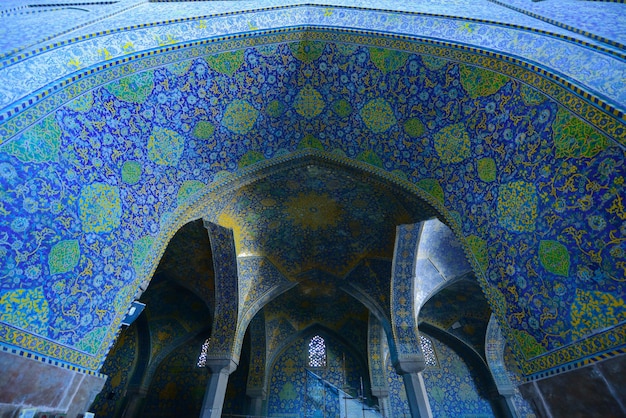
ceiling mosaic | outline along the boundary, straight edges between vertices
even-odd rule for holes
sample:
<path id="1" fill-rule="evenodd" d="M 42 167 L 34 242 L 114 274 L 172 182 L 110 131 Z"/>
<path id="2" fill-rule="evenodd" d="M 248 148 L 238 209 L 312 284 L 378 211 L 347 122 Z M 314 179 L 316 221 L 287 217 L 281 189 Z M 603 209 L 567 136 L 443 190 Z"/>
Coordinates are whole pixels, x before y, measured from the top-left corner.
<path id="1" fill-rule="evenodd" d="M 366 359 L 366 353 L 368 310 L 355 299 L 340 290 L 330 282 L 323 282 L 307 281 L 284 293 L 266 305 L 263 311 L 265 316 L 267 341 L 268 345 L 267 354 L 268 359 L 273 358 L 284 343 L 290 341 L 294 334 L 316 325 L 323 327 L 340 335 L 348 342 Z"/>
<path id="2" fill-rule="evenodd" d="M 484 357 L 486 332 L 491 314 L 491 310 L 477 282 L 473 277 L 469 279 L 463 279 L 451 284 L 438 292 L 423 305 L 418 315 L 419 322 L 427 322 L 455 336 L 470 346 L 479 354 Z"/>
<path id="3" fill-rule="evenodd" d="M 163 276 L 174 281 L 192 291 L 208 304 L 210 308 L 214 305 L 215 293 L 215 276 L 211 248 L 208 233 L 201 220 L 196 220 L 182 227 L 169 242 L 155 273 L 155 276 Z"/>
<path id="4" fill-rule="evenodd" d="M 304 42 L 301 33 L 288 31 L 186 48 L 107 68 L 71 86 L 75 100 L 55 107 L 53 100 L 33 110 L 47 113 L 37 120 L 29 110 L 2 125 L 3 132 L 20 132 L 0 146 L 0 250 L 3 262 L 0 266 L 1 335 L 4 341 L 96 371 L 116 334 L 121 319 L 141 282 L 150 277 L 168 240 L 180 226 L 203 215 L 223 217 L 223 222 L 241 229 L 241 249 L 278 252 L 277 262 L 290 275 L 313 267 L 290 245 L 289 231 L 300 231 L 313 242 L 299 241 L 316 262 L 338 275 L 348 271 L 325 246 L 344 237 L 333 231 L 364 237 L 344 253 L 356 261 L 357 254 L 388 254 L 389 241 L 350 224 L 350 216 L 383 232 L 399 220 L 412 219 L 409 206 L 391 192 L 367 187 L 366 176 L 383 173 L 436 208 L 462 242 L 488 299 L 527 376 L 623 346 L 626 315 L 623 281 L 626 256 L 624 192 L 623 122 L 523 66 L 468 50 L 414 41 L 336 31 L 309 31 Z M 369 172 L 349 181 L 341 171 L 312 176 L 304 170 L 291 174 L 303 185 L 293 189 L 285 177 L 244 187 L 222 212 L 207 187 L 263 165 L 315 154 Z M 250 238 L 255 233 L 271 230 L 275 225 L 280 234 Z M 367 213 L 386 213 L 390 220 L 367 219 Z M 273 210 L 268 197 L 282 206 Z M 244 201 L 259 209 L 252 214 Z M 393 209 L 381 212 L 382 201 Z"/>
<path id="5" fill-rule="evenodd" d="M 156 279 L 139 301 L 146 304 L 145 313 L 148 320 L 150 332 L 151 362 L 155 361 L 157 357 L 169 352 L 178 344 L 201 330 L 210 328 L 212 315 L 205 304 L 193 293 L 172 282 Z"/>
<path id="6" fill-rule="evenodd" d="M 252 184 L 241 188 L 224 198 L 229 202 L 218 216 L 218 223 L 234 229 L 238 256 L 265 256 L 291 280 L 296 280 L 298 276 L 311 270 L 318 270 L 342 278 L 364 258 L 392 258 L 396 225 L 415 222 L 434 215 L 434 211 L 416 198 L 411 198 L 371 179 L 365 173 L 343 172 L 336 168 L 313 164 L 275 173 Z"/>

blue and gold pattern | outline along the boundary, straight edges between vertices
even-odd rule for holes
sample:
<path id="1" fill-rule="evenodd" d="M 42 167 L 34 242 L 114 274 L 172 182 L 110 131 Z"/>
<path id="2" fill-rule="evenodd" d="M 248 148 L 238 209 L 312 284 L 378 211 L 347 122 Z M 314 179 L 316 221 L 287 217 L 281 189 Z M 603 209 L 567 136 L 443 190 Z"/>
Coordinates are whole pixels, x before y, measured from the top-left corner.
<path id="1" fill-rule="evenodd" d="M 387 172 L 402 172 L 407 181 L 427 191 L 432 198 L 415 189 L 449 220 L 457 236 L 471 237 L 465 248 L 475 254 L 475 269 L 485 272 L 478 277 L 501 321 L 510 325 L 502 332 L 520 345 L 514 349 L 527 376 L 618 347 L 625 331 L 623 321 L 611 324 L 612 328 L 584 338 L 567 323 L 577 302 L 577 288 L 589 294 L 612 294 L 609 305 L 599 305 L 605 314 L 621 307 L 625 236 L 624 182 L 623 121 L 572 94 L 538 71 L 518 66 L 504 58 L 407 40 L 332 32 L 311 32 L 322 52 L 306 52 L 306 60 L 294 57 L 293 31 L 199 46 L 114 67 L 132 77 L 114 82 L 105 69 L 60 89 L 65 95 L 54 94 L 19 112 L 0 126 L 3 143 L 0 149 L 0 210 L 3 214 L 0 248 L 4 262 L 0 267 L 2 293 L 40 290 L 49 305 L 46 321 L 41 313 L 36 320 L 49 326 L 25 335 L 18 319 L 3 322 L 2 341 L 22 347 L 30 339 L 42 354 L 52 355 L 44 341 L 50 337 L 63 346 L 61 358 L 96 371 L 106 354 L 136 288 L 150 274 L 136 275 L 132 261 L 134 241 L 148 235 L 155 237 L 156 253 L 146 261 L 154 265 L 169 236 L 188 219 L 173 224 L 172 213 L 182 213 L 177 193 L 186 180 L 211 184 L 221 172 L 236 172 L 241 158 L 251 150 L 268 160 L 295 151 L 303 138 L 313 134 L 325 151 L 349 161 L 363 155 Z M 55 245 L 75 239 L 81 252 L 75 267 L 73 257 L 42 287 L 39 277 L 50 269 L 48 256 Z M 243 51 L 244 59 L 232 74 L 215 71 L 205 59 L 184 55 L 204 48 L 204 56 L 226 49 Z M 306 87 L 299 70 L 306 66 L 315 100 L 306 100 L 307 116 L 298 113 L 298 92 Z M 368 102 L 392 116 L 393 124 L 365 122 Z M 81 344 L 104 326 L 103 344 L 90 356 L 80 352 Z M 407 52 L 406 61 L 371 53 L 370 43 Z M 439 132 L 461 132 L 453 145 L 458 157 L 434 140 Z M 554 248 L 547 252 L 546 242 L 559 242 L 569 255 L 567 272 L 564 259 L 554 264 Z M 188 71 L 177 74 L 164 66 L 174 60 L 190 60 Z M 253 117 L 245 121 L 227 117 L 229 104 Z M 361 118 L 346 118 L 346 105 L 333 106 L 344 99 Z M 272 55 L 250 45 L 254 43 L 275 43 Z M 424 53 L 446 57 L 433 67 L 431 59 L 422 59 Z M 278 118 L 264 115 L 272 106 L 283 109 Z M 549 288 L 542 284 L 569 277 Z M 174 139 L 168 146 L 159 146 L 164 138 Z M 476 82 L 487 79 L 486 87 L 476 88 Z M 90 91 L 77 102 L 68 101 Z M 535 359 L 525 356 L 546 353 Z"/>
<path id="2" fill-rule="evenodd" d="M 476 375 L 457 353 L 448 346 L 435 339 L 431 339 L 439 361 L 439 368 L 427 368 L 423 373 L 424 380 L 432 411 L 434 416 L 457 416 L 461 415 L 480 416 L 493 416 L 493 410 L 486 396 L 479 389 L 480 382 L 476 381 Z"/>
<path id="3" fill-rule="evenodd" d="M 213 326 L 211 334 L 212 340 L 210 355 L 219 358 L 233 358 L 236 362 L 239 357 L 240 346 L 235 345 L 237 328 L 234 324 L 239 325 L 238 316 L 239 309 L 238 290 L 237 263 L 232 230 L 220 226 L 209 222 L 205 224 L 209 234 L 215 269 L 215 308 Z"/>
<path id="4" fill-rule="evenodd" d="M 391 320 L 394 346 L 391 351 L 393 361 L 401 360 L 403 356 L 421 355 L 421 345 L 418 337 L 417 316 L 414 311 L 415 303 L 414 299 L 415 291 L 414 286 L 415 268 L 420 228 L 420 224 L 398 225 L 396 232 L 396 239 L 391 281 Z"/>

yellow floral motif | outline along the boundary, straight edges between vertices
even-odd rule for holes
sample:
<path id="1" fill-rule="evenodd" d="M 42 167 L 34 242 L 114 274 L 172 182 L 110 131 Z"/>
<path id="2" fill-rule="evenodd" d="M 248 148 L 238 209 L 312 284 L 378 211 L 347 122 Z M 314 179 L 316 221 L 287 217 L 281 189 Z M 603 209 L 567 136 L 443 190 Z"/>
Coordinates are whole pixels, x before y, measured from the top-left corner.
<path id="1" fill-rule="evenodd" d="M 164 128 L 156 127 L 149 138 L 148 145 L 148 157 L 158 165 L 177 166 L 183 151 L 184 145 L 184 138 L 176 132 Z"/>
<path id="2" fill-rule="evenodd" d="M 485 271 L 486 271 L 489 266 L 489 259 L 487 249 L 487 245 L 486 241 L 475 235 L 471 235 L 466 237 L 466 241 L 472 252 L 476 260 Z"/>
<path id="3" fill-rule="evenodd" d="M 94 232 L 98 233 L 109 232 L 115 229 L 119 226 L 122 212 L 121 205 L 121 200 L 118 187 L 102 183 L 95 183 L 83 187 L 79 200 L 79 211 L 83 232 Z"/>
<path id="4" fill-rule="evenodd" d="M 480 97 L 490 96 L 496 92 L 507 83 L 508 77 L 493 71 L 487 70 L 482 68 L 465 65 L 464 64 L 460 66 L 461 83 L 463 87 L 473 99 Z"/>
<path id="5" fill-rule="evenodd" d="M 289 47 L 292 52 L 293 56 L 301 61 L 306 63 L 310 63 L 314 61 L 320 57 L 324 49 L 326 44 L 324 42 L 312 41 L 303 41 L 289 44 Z"/>
<path id="6" fill-rule="evenodd" d="M 151 70 L 146 72 L 138 73 L 123 78 L 107 85 L 106 88 L 119 99 L 131 103 L 143 103 L 152 92 L 154 85 L 154 74 Z"/>
<path id="7" fill-rule="evenodd" d="M 370 48 L 370 59 L 379 70 L 384 74 L 394 71 L 404 66 L 408 59 L 408 53 L 388 49 L 378 48 Z"/>
<path id="8" fill-rule="evenodd" d="M 308 134 L 302 139 L 298 145 L 298 149 L 310 148 L 324 150 L 324 147 L 320 140 L 311 134 Z"/>
<path id="9" fill-rule="evenodd" d="M 535 340 L 530 334 L 525 331 L 517 330 L 512 330 L 513 335 L 515 336 L 520 347 L 525 356 L 526 359 L 529 359 L 538 356 L 542 354 L 546 351 L 544 347 Z"/>
<path id="10" fill-rule="evenodd" d="M 232 132 L 238 134 L 244 134 L 249 132 L 253 127 L 258 117 L 259 112 L 251 104 L 244 100 L 235 100 L 228 105 L 224 113 L 222 124 L 224 126 Z"/>
<path id="11" fill-rule="evenodd" d="M 306 194 L 301 193 L 297 196 L 290 199 L 286 202 L 286 207 L 287 217 L 295 224 L 307 229 L 313 230 L 324 229 L 336 225 L 339 221 L 342 215 L 342 211 L 338 204 L 326 194 L 319 194 L 313 192 Z"/>
<path id="12" fill-rule="evenodd" d="M 458 123 L 444 128 L 434 135 L 434 143 L 435 149 L 440 157 L 442 162 L 447 164 L 460 162 L 470 156 L 470 140 L 469 135 L 465 129 L 464 124 Z"/>
<path id="13" fill-rule="evenodd" d="M 535 187 L 533 184 L 522 181 L 517 181 L 501 185 L 499 189 L 498 198 L 497 213 L 500 225 L 512 231 L 519 232 L 527 231 L 531 232 L 535 230 L 535 223 L 537 215 L 537 211 L 538 199 Z"/>
<path id="14" fill-rule="evenodd" d="M 537 90 L 524 84 L 521 84 L 520 89 L 520 94 L 525 104 L 529 106 L 534 106 L 538 105 L 542 103 L 547 99 L 545 95 L 541 93 Z"/>
<path id="15" fill-rule="evenodd" d="M 141 269 L 145 260 L 147 257 L 152 247 L 154 240 L 151 236 L 145 236 L 136 240 L 134 243 L 132 258 L 134 268 L 137 273 L 141 273 Z"/>
<path id="16" fill-rule="evenodd" d="M 238 163 L 238 166 L 240 169 L 254 164 L 258 162 L 263 161 L 265 158 L 263 154 L 257 151 L 253 151 L 251 150 L 242 156 Z"/>
<path id="17" fill-rule="evenodd" d="M 230 51 L 218 54 L 206 56 L 205 59 L 212 69 L 218 72 L 232 77 L 236 71 L 240 68 L 244 61 L 244 50 L 238 50 L 234 51 Z"/>
<path id="18" fill-rule="evenodd" d="M 76 58 L 74 57 L 68 62 L 68 66 L 71 66 L 77 68 L 75 69 L 80 69 L 82 66 L 82 62 Z"/>
<path id="19" fill-rule="evenodd" d="M 433 179 L 424 179 L 417 182 L 416 186 L 428 193 L 440 202 L 444 204 L 445 198 L 443 189 L 437 180 Z"/>
<path id="20" fill-rule="evenodd" d="M 98 49 L 98 54 L 100 54 L 104 60 L 108 60 L 113 58 L 113 55 L 105 48 L 100 48 L 102 49 Z"/>
<path id="21" fill-rule="evenodd" d="M 497 170 L 495 160 L 491 158 L 483 158 L 477 161 L 477 170 L 479 177 L 482 181 L 489 182 L 496 180 L 497 174 Z"/>
<path id="22" fill-rule="evenodd" d="M 618 324 L 626 319 L 626 304 L 624 299 L 619 299 L 608 293 L 596 291 L 585 291 L 581 289 L 576 289 L 576 297 L 571 307 L 572 329 L 572 336 L 577 339 L 585 337 L 598 330 L 614 326 Z"/>
<path id="23" fill-rule="evenodd" d="M 23 162 L 32 162 L 41 163 L 51 161 L 58 161 L 61 139 L 61 129 L 55 119 L 54 115 L 47 117 L 42 121 L 28 130 L 18 139 L 8 143 L 1 150 L 16 157 Z"/>
<path id="24" fill-rule="evenodd" d="M 49 311 L 49 306 L 44 296 L 42 287 L 32 289 L 19 289 L 4 293 L 0 298 L 0 321 L 33 332 L 44 335 L 47 333 L 47 326 Z"/>
<path id="25" fill-rule="evenodd" d="M 174 44 L 178 42 L 179 41 L 170 34 L 168 34 L 164 37 L 159 36 L 155 36 L 155 40 L 158 44 L 160 46 L 164 46 Z"/>
<path id="26" fill-rule="evenodd" d="M 177 202 L 179 206 L 180 206 L 190 197 L 200 190 L 204 188 L 204 183 L 196 180 L 188 180 L 183 183 L 179 189 L 177 196 Z"/>
<path id="27" fill-rule="evenodd" d="M 427 68 L 434 71 L 439 70 L 445 66 L 449 63 L 449 61 L 445 59 L 439 57 L 427 55 L 423 55 L 422 57 L 422 61 Z"/>
<path id="28" fill-rule="evenodd" d="M 86 335 L 77 345 L 77 347 L 84 351 L 94 354 L 98 351 L 99 348 L 102 343 L 107 331 L 107 327 L 98 327 L 93 330 Z"/>
<path id="29" fill-rule="evenodd" d="M 79 261 L 80 255 L 80 248 L 77 240 L 63 240 L 54 245 L 51 249 L 48 259 L 50 274 L 56 274 L 68 272 L 75 268 Z"/>
<path id="30" fill-rule="evenodd" d="M 578 158 L 591 158 L 603 150 L 608 146 L 608 140 L 591 126 L 573 115 L 563 108 L 559 108 L 553 126 L 553 136 L 556 148 L 556 156 L 560 158 L 567 158 L 571 157 Z"/>
<path id="31" fill-rule="evenodd" d="M 122 48 L 126 54 L 136 51 L 135 50 L 134 44 L 130 41 L 127 41 L 122 47 Z"/>
<path id="32" fill-rule="evenodd" d="M 374 133 L 382 133 L 388 130 L 397 123 L 397 121 L 388 102 L 381 98 L 377 98 L 367 103 L 361 110 L 360 114 L 366 126 Z"/>
<path id="33" fill-rule="evenodd" d="M 66 106 L 71 109 L 80 112 L 86 112 L 92 109 L 94 101 L 93 95 L 94 94 L 90 91 L 69 102 Z"/>
<path id="34" fill-rule="evenodd" d="M 307 85 L 299 92 L 295 100 L 294 107 L 297 113 L 306 118 L 311 119 L 319 115 L 323 110 L 325 106 L 325 103 L 320 93 L 310 85 Z"/>
<path id="35" fill-rule="evenodd" d="M 566 277 L 569 275 L 570 259 L 569 253 L 566 247 L 558 241 L 548 240 L 543 240 L 540 242 L 539 253 L 539 258 L 542 265 L 547 271 Z"/>

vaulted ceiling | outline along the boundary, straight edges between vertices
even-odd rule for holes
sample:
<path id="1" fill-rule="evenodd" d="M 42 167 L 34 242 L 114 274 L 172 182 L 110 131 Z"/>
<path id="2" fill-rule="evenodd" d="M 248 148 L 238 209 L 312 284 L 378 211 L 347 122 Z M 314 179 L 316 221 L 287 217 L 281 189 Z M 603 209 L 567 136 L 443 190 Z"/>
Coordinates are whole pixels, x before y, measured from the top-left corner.
<path id="1" fill-rule="evenodd" d="M 218 218 L 220 223 L 234 229 L 238 256 L 265 256 L 292 281 L 312 270 L 324 272 L 341 279 L 364 258 L 378 257 L 392 260 L 396 225 L 418 222 L 434 215 L 433 209 L 416 197 L 357 171 L 347 172 L 312 162 L 275 173 L 234 191 L 226 196 L 227 203 Z"/>

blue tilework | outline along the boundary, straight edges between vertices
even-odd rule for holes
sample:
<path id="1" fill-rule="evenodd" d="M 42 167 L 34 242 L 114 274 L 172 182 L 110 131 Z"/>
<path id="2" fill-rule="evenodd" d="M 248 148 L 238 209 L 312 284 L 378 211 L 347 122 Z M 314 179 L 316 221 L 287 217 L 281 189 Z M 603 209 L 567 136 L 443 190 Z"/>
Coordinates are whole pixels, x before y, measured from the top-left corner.
<path id="1" fill-rule="evenodd" d="M 384 366 L 384 360 L 382 348 L 383 347 L 381 339 L 384 334 L 380 322 L 370 313 L 368 325 L 368 353 L 370 377 L 372 388 L 387 389 L 387 381 Z"/>
<path id="2" fill-rule="evenodd" d="M 414 308 L 414 293 L 415 261 L 419 239 L 420 223 L 411 225 L 401 225 L 397 227 L 391 283 L 391 321 L 395 347 L 391 353 L 399 360 L 406 356 L 417 354 L 422 354 L 418 337 L 417 320 Z"/>
<path id="3" fill-rule="evenodd" d="M 611 1 L 605 2 L 597 1 L 564 0 L 556 2 L 531 2 L 524 0 L 498 0 L 499 3 L 531 15 L 536 16 L 547 22 L 579 31 L 597 39 L 603 39 L 620 44 L 622 48 L 626 43 L 626 4 L 622 1 Z"/>
<path id="4" fill-rule="evenodd" d="M 76 37 L 78 33 L 96 22 L 123 12 L 145 0 L 104 1 L 100 2 L 78 0 L 68 7 L 67 2 L 57 1 L 45 2 L 37 1 L 3 2 L 0 6 L 0 57 L 5 59 L 16 53 L 35 50 L 38 48 L 45 47 L 46 43 L 57 42 L 64 38 L 69 39 Z M 41 6 L 49 3 L 50 6 Z"/>
<path id="5" fill-rule="evenodd" d="M 571 80 L 584 90 L 594 93 L 623 112 L 626 101 L 626 86 L 622 79 L 626 69 L 626 61 L 610 54 L 562 39 L 520 29 L 506 28 L 479 22 L 465 22 L 461 20 L 421 15 L 405 15 L 355 9 L 330 10 L 320 7 L 299 7 L 285 9 L 265 10 L 250 14 L 227 15 L 199 20 L 191 20 L 149 27 L 137 27 L 132 30 L 112 33 L 70 43 L 19 61 L 6 68 L 0 69 L 0 76 L 5 82 L 0 88 L 0 106 L 5 110 L 34 91 L 58 82 L 63 77 L 114 59 L 129 58 L 139 51 L 146 51 L 166 45 L 177 44 L 231 34 L 301 25 L 321 25 L 393 33 L 440 40 L 490 50 L 515 57 L 553 72 L 566 79 Z"/>
<path id="6" fill-rule="evenodd" d="M 248 370 L 248 376 L 246 386 L 248 391 L 253 390 L 266 389 L 266 384 L 265 380 L 266 370 L 267 353 L 265 319 L 264 315 L 261 314 L 254 317 L 250 324 L 249 330 L 250 330 L 251 345 L 250 362 Z"/>
<path id="7" fill-rule="evenodd" d="M 237 263 L 232 230 L 211 223 L 206 224 L 210 239 L 215 269 L 216 295 L 211 344 L 209 357 L 222 358 L 232 358 L 238 362 L 240 349 L 235 344 L 238 329 L 232 325 L 237 323 L 239 309 Z"/>
<path id="8" fill-rule="evenodd" d="M 114 75 L 105 86 L 107 71 L 94 75 L 93 84 L 78 82 L 41 103 L 51 107 L 42 112 L 36 105 L 0 126 L 0 131 L 21 130 L 32 124 L 29 110 L 40 111 L 41 120 L 0 148 L 2 221 L 1 296 L 16 309 L 3 311 L 0 339 L 96 371 L 116 334 L 119 324 L 140 284 L 149 278 L 167 243 L 177 229 L 211 206 L 213 189 L 200 190 L 187 199 L 196 186 L 235 179 L 254 155 L 259 166 L 314 153 L 297 149 L 309 134 L 319 139 L 319 154 L 369 172 L 384 173 L 437 208 L 470 254 L 480 282 L 496 315 L 511 328 L 503 330 L 508 340 L 516 342 L 525 376 L 620 349 L 624 339 L 623 288 L 617 278 L 624 277 L 618 263 L 625 257 L 623 216 L 624 150 L 617 143 L 625 140 L 622 122 L 573 96 L 547 79 L 493 57 L 390 38 L 331 32 L 305 32 L 312 42 L 304 43 L 303 56 L 292 43 L 302 38 L 303 32 L 284 32 L 261 38 L 234 39 L 201 51 L 197 59 L 184 54 L 200 50 L 174 51 L 110 69 Z M 255 123 L 225 117 L 232 102 L 258 116 Z M 308 97 L 318 97 L 309 108 L 296 100 L 309 79 Z M 209 57 L 222 48 L 243 52 L 223 55 L 216 61 Z M 53 102 L 62 95 L 80 96 L 72 102 Z M 142 62 L 150 65 L 143 73 L 132 73 Z M 383 109 L 391 117 L 381 119 L 374 109 Z M 334 106 L 339 97 L 344 99 L 349 106 Z"/>
<path id="9" fill-rule="evenodd" d="M 476 381 L 476 373 L 448 346 L 435 339 L 431 338 L 439 363 L 439 367 L 433 368 L 428 368 L 422 373 L 432 411 L 434 416 L 475 416 L 487 418 L 495 416 L 484 392 L 479 389 L 480 382 Z"/>

